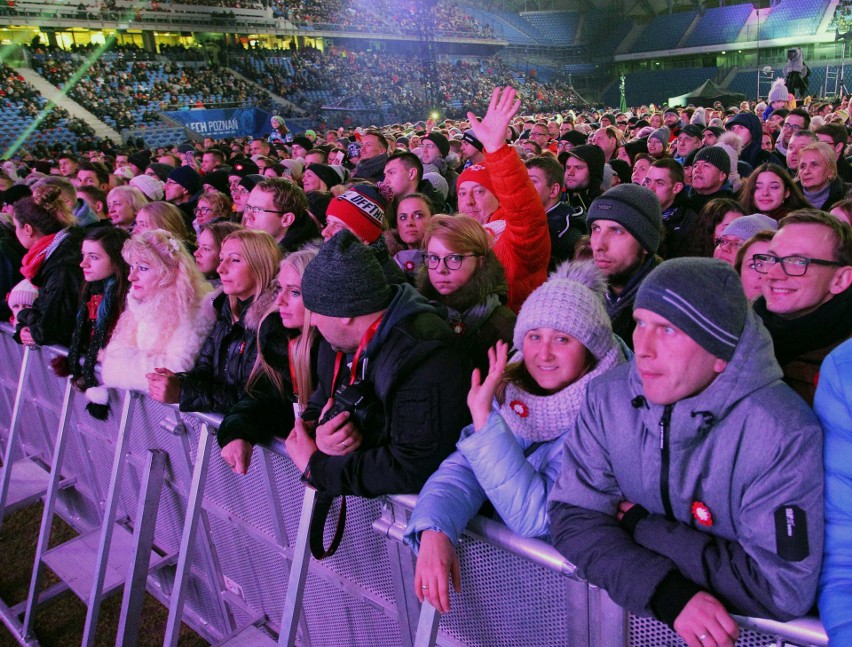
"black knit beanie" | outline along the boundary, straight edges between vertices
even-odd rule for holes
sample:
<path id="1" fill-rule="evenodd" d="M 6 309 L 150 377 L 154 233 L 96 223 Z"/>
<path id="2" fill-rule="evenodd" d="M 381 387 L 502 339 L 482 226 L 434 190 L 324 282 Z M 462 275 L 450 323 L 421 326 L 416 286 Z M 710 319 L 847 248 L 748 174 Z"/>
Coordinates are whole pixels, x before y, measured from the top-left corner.
<path id="1" fill-rule="evenodd" d="M 323 245 L 316 257 L 306 267 L 302 277 L 302 297 L 304 305 L 308 310 L 328 317 L 355 317 L 381 311 L 391 302 L 392 294 L 383 270 L 372 249 L 360 242 L 356 236 L 346 229 L 337 233 Z"/>
<path id="2" fill-rule="evenodd" d="M 604 219 L 619 223 L 651 254 L 657 253 L 661 240 L 661 209 L 659 201 L 655 194 L 647 188 L 633 184 L 621 184 L 607 191 L 593 201 L 589 208 L 587 223 L 590 227 L 595 220 Z"/>

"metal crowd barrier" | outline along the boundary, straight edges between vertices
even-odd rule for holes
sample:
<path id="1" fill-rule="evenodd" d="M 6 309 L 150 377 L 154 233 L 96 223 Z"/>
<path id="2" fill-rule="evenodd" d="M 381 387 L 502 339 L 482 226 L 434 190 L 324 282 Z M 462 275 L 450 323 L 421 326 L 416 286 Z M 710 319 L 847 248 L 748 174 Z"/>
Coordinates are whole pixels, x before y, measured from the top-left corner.
<path id="1" fill-rule="evenodd" d="M 215 437 L 219 416 L 180 413 L 141 394 L 110 393 L 111 416 L 101 423 L 85 413 L 85 400 L 52 372 L 48 363 L 62 348 L 23 349 L 12 340 L 8 324 L 0 327 L 0 432 L 4 461 L 0 483 L 0 524 L 14 488 L 4 486 L 7 467 L 25 459 L 53 479 L 45 497 L 45 519 L 52 510 L 82 536 L 91 536 L 89 559 L 66 573 L 46 551 L 43 565 L 57 570 L 62 582 L 44 590 L 36 585 L 28 601 L 0 601 L 0 619 L 21 645 L 39 644 L 29 628 L 31 617 L 69 587 L 89 604 L 87 631 L 95 632 L 99 600 L 128 579 L 137 584 L 125 590 L 117 644 L 133 645 L 139 620 L 135 615 L 141 586 L 170 609 L 163 645 L 176 645 L 181 622 L 216 645 L 302 645 L 306 647 L 444 646 L 451 647 L 554 646 L 586 647 L 683 645 L 676 635 L 659 622 L 626 614 L 602 591 L 578 579 L 571 564 L 545 542 L 517 537 L 500 523 L 480 517 L 473 520 L 459 546 L 463 591 L 452 594 L 452 611 L 441 618 L 427 603 L 422 612 L 413 590 L 414 558 L 401 540 L 415 496 L 396 496 L 373 500 L 348 497 L 345 535 L 336 554 L 320 562 L 310 558 L 306 530 L 313 509 L 314 491 L 303 486 L 280 441 L 255 449 L 248 475 L 236 477 L 219 457 Z M 820 621 L 809 617 L 788 623 L 738 617 L 743 630 L 738 646 L 827 645 Z M 331 535 L 339 507 L 334 504 L 325 533 Z M 4 567 L 31 568 L 3 555 Z M 19 424 L 10 430 L 17 399 Z M 40 498 L 31 493 L 19 506 Z"/>

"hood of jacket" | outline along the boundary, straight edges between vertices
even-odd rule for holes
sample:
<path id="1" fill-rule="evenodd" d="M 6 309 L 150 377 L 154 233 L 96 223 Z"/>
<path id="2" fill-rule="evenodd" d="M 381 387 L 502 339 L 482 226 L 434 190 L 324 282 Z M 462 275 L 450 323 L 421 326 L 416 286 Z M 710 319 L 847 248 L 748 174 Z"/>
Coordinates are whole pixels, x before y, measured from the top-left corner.
<path id="1" fill-rule="evenodd" d="M 749 308 L 743 331 L 732 358 L 725 368 L 708 387 L 695 395 L 676 402 L 672 408 L 671 431 L 671 441 L 673 445 L 694 443 L 700 440 L 712 427 L 715 422 L 723 419 L 742 400 L 755 392 L 781 380 L 782 370 L 774 356 L 772 339 L 758 316 Z M 630 364 L 628 381 L 629 391 L 633 406 L 644 409 L 642 415 L 646 428 L 655 429 L 661 420 L 664 406 L 648 402 L 644 397 L 641 379 L 634 359 Z"/>
<path id="2" fill-rule="evenodd" d="M 484 259 L 483 266 L 473 274 L 469 282 L 450 295 L 442 295 L 433 287 L 429 279 L 427 268 L 423 265 L 419 270 L 416 281 L 418 291 L 429 300 L 437 302 L 461 313 L 465 312 L 472 307 L 485 301 L 490 295 L 495 294 L 504 306 L 508 299 L 508 285 L 504 268 L 497 258 L 493 251 L 489 250 Z"/>
<path id="3" fill-rule="evenodd" d="M 380 325 L 364 353 L 369 358 L 385 341 L 395 326 L 405 319 L 422 314 L 434 314 L 443 321 L 440 309 L 432 304 L 413 287 L 409 284 L 390 285 L 393 296 Z"/>

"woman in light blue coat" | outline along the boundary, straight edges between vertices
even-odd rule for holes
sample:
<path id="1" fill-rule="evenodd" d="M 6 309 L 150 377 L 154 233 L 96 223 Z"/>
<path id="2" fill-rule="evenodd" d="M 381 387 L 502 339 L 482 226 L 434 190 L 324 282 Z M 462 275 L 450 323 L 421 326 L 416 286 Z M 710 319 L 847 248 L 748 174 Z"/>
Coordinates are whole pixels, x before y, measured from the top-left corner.
<path id="1" fill-rule="evenodd" d="M 418 599 L 428 601 L 441 613 L 449 612 L 449 579 L 459 591 L 459 567 L 454 547 L 468 522 L 488 499 L 507 527 L 522 536 L 547 536 L 546 498 L 561 469 L 563 435 L 573 426 L 589 381 L 625 360 L 603 304 L 605 280 L 592 262 L 564 264 L 522 304 L 512 339 L 517 352 L 507 366 L 508 346 L 500 341 L 489 353 L 489 371 L 483 380 L 475 369 L 467 401 L 474 422 L 463 430 L 455 453 L 448 457 L 424 485 L 408 525 L 405 540 L 418 555 L 415 582 Z"/>

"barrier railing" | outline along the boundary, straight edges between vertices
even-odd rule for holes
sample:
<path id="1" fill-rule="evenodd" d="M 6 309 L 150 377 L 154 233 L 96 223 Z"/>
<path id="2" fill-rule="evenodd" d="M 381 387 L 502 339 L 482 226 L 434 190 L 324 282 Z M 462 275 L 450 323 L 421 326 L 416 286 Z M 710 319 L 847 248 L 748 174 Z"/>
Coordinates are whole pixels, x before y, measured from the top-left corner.
<path id="1" fill-rule="evenodd" d="M 517 537 L 501 524 L 479 516 L 471 522 L 459 546 L 463 591 L 452 594 L 452 611 L 441 617 L 426 604 L 423 613 L 414 595 L 414 558 L 401 540 L 415 496 L 396 496 L 373 500 L 348 497 L 345 535 L 336 554 L 320 562 L 309 558 L 305 530 L 312 508 L 313 492 L 305 489 L 280 440 L 255 449 L 248 475 L 236 477 L 219 457 L 215 436 L 220 416 L 183 413 L 140 394 L 127 399 L 128 433 L 125 444 L 126 464 L 114 505 L 115 519 L 131 533 L 145 509 L 136 493 L 144 490 L 150 449 L 166 455 L 161 492 L 151 535 L 154 552 L 171 558 L 154 571 L 128 574 L 170 609 L 164 645 L 174 645 L 182 621 L 211 643 L 237 645 L 374 646 L 380 644 L 424 647 L 430 645 L 499 647 L 503 645 L 571 646 L 682 645 L 674 632 L 654 620 L 632 616 L 613 603 L 604 592 L 578 579 L 573 568 L 553 547 L 541 541 Z M 55 512 L 82 535 L 101 527 L 109 494 L 110 468 L 116 446 L 125 393 L 110 392 L 111 417 L 102 422 L 88 416 L 83 396 L 69 398 L 67 412 L 61 411 L 67 380 L 54 376 L 48 361 L 63 348 L 28 349 L 27 380 L 18 381 L 25 352 L 0 325 L 0 443 L 8 451 L 9 427 L 16 397 L 20 395 L 19 456 L 29 456 L 47 474 L 51 469 L 57 430 L 64 423 L 69 433 L 59 476 L 69 485 L 56 491 Z M 753 647 L 775 644 L 827 645 L 819 620 L 807 618 L 787 623 L 739 617 L 743 632 L 739 645 Z M 22 634 L 23 601 L 0 602 L 0 618 L 20 644 L 36 645 L 37 636 Z M 130 618 L 122 626 L 123 640 L 139 626 Z M 334 503 L 326 531 L 330 536 L 339 507 Z M 39 603 L 61 591 L 51 588 Z M 7 556 L 5 566 L 21 567 Z"/>

